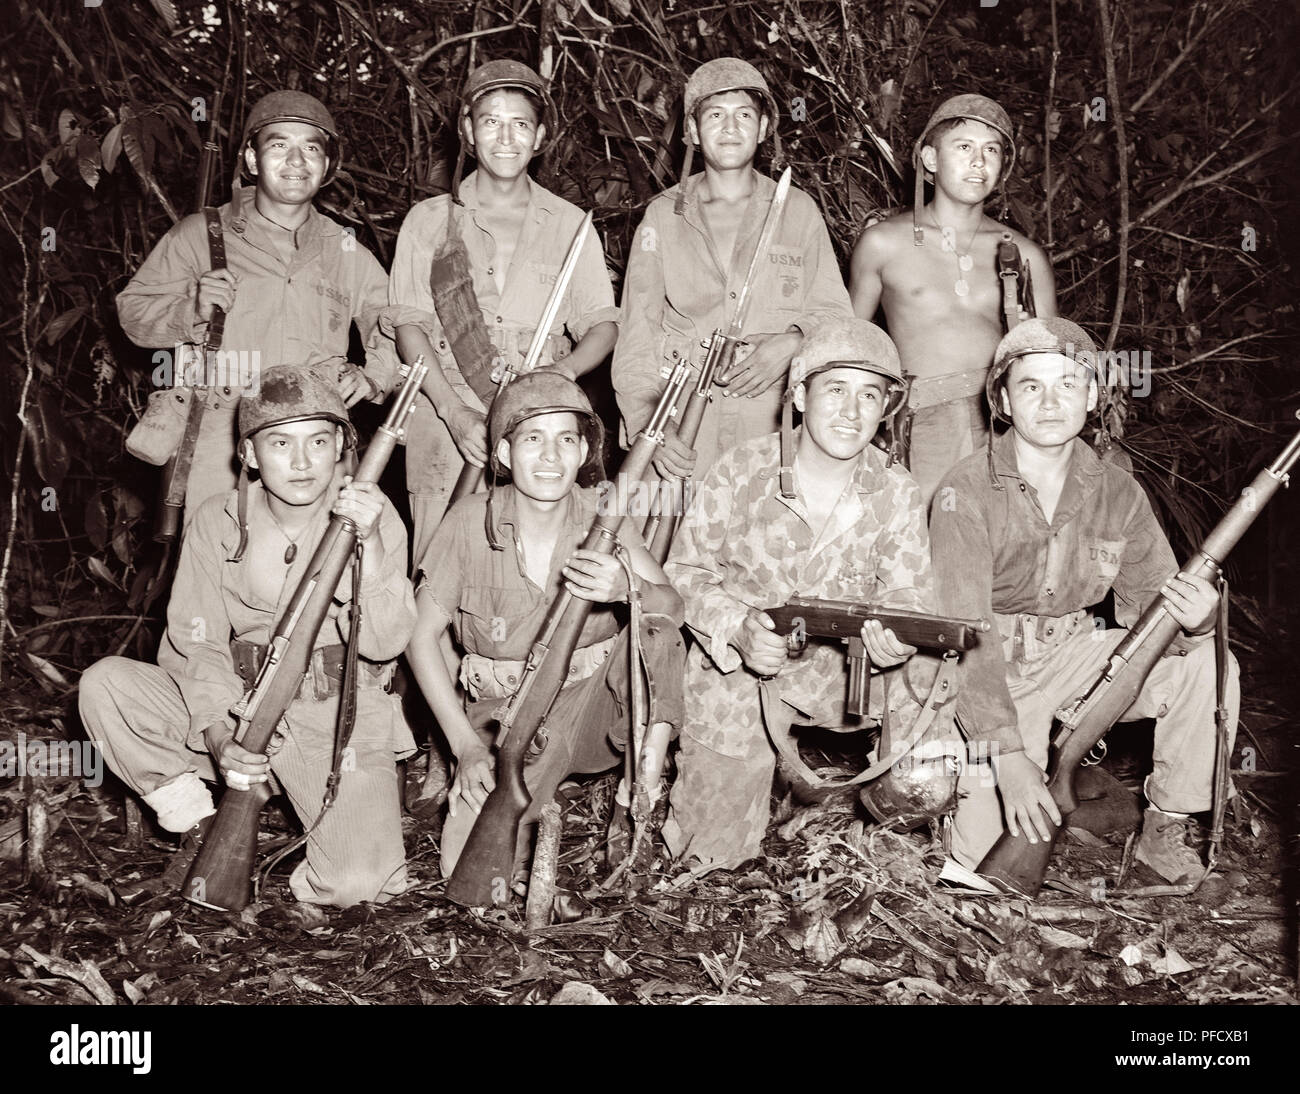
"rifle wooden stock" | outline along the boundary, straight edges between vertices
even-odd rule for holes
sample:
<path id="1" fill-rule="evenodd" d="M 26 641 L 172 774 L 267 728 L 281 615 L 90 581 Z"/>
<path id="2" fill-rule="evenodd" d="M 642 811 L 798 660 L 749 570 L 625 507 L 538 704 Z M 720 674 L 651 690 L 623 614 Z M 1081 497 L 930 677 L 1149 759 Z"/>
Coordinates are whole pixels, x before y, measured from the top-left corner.
<path id="1" fill-rule="evenodd" d="M 198 389 L 192 393 L 185 429 L 178 449 L 165 464 L 161 480 L 160 499 L 155 521 L 153 537 L 157 543 L 172 544 L 179 534 L 193 452 L 204 414 L 205 401 Z M 213 98 L 208 137 L 201 149 L 194 205 L 196 211 L 201 212 L 210 202 L 212 182 L 219 149 L 213 138 L 217 136 L 223 91 L 215 91 Z M 220 348 L 224 327 L 224 310 L 215 307 L 203 348 L 205 372 L 209 371 L 209 356 Z M 181 362 L 173 362 L 173 368 L 179 367 Z"/>
<path id="2" fill-rule="evenodd" d="M 1080 763 L 1135 701 L 1149 673 L 1181 629 L 1169 612 L 1164 597 L 1158 594 L 1110 656 L 1095 681 L 1075 702 L 1058 713 L 1060 727 L 1050 743 L 1047 787 L 1062 816 L 1062 826 L 1056 826 L 1044 815 L 1051 832 L 1051 839 L 1031 844 L 1024 833 L 1015 838 L 1006 830 L 977 867 L 977 873 L 1015 895 L 1033 898 L 1041 887 L 1060 830 L 1078 805 L 1072 784 Z M 1260 472 L 1210 534 L 1198 552 L 1181 569 L 1211 581 L 1217 579 L 1223 562 L 1279 487 L 1287 481 L 1289 470 L 1300 456 L 1300 432 L 1273 463 Z"/>
<path id="3" fill-rule="evenodd" d="M 539 361 L 584 244 L 586 235 L 593 221 L 593 214 L 589 210 L 584 217 L 572 239 L 542 312 L 525 357 L 518 374 L 523 375 L 533 370 Z M 462 469 L 449 500 L 448 507 L 479 490 L 485 483 L 486 470 L 466 463 Z M 501 374 L 498 382 L 497 395 L 507 386 L 515 374 L 511 369 L 498 365 Z"/>
<path id="4" fill-rule="evenodd" d="M 708 344 L 708 352 L 696 386 L 680 416 L 676 436 L 693 449 L 716 377 L 728 375 L 733 362 L 737 346 L 743 339 L 745 321 L 754 285 L 764 258 L 769 252 L 781 223 L 791 181 L 791 170 L 788 166 L 780 176 L 739 295 L 735 311 L 725 331 L 720 327 L 714 331 Z M 659 505 L 642 530 L 650 554 L 662 565 L 666 559 L 685 505 L 686 480 L 674 480 L 671 499 L 659 493 Z"/>
<path id="5" fill-rule="evenodd" d="M 569 665 L 592 604 L 563 590 L 553 602 L 528 657 L 518 691 L 513 695 L 500 719 L 495 786 L 483 806 L 446 886 L 446 897 L 460 905 L 474 907 L 508 903 L 519 825 L 532 800 L 523 776 L 527 752 L 567 679 Z M 688 368 L 684 362 L 678 365 L 645 430 L 638 436 L 619 471 L 619 478 L 634 485 L 648 475 L 655 448 L 663 443 L 664 432 L 687 380 Z M 625 516 L 620 505 L 601 507 L 582 548 L 612 554 L 619 528 Z"/>
<path id="6" fill-rule="evenodd" d="M 352 556 L 357 528 L 349 521 L 335 515 L 325 531 L 300 582 L 277 627 L 253 688 L 237 713 L 244 729 L 238 743 L 251 752 L 265 753 L 284 712 L 296 698 L 322 626 L 343 573 Z M 222 910 L 240 910 L 249 902 L 261 808 L 271 795 L 264 783 L 245 791 L 225 789 L 216 815 L 184 883 L 182 895 L 194 903 Z M 385 421 L 372 440 L 354 476 L 354 483 L 377 482 L 398 443 L 426 370 L 420 359 L 411 367 Z"/>

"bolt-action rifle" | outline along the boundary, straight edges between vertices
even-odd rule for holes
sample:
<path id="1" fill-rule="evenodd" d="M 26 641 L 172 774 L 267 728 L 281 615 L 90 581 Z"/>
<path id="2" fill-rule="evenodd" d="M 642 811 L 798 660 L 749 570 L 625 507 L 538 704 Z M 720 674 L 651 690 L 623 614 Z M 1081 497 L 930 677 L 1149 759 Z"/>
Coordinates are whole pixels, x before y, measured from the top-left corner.
<path id="1" fill-rule="evenodd" d="M 250 752 L 265 753 L 286 709 L 297 697 L 321 627 L 327 615 L 340 580 L 353 555 L 357 529 L 349 519 L 333 516 L 270 642 L 267 655 L 252 688 L 234 710 L 239 722 L 238 742 Z M 197 904 L 223 910 L 241 910 L 249 903 L 261 810 L 271 793 L 263 782 L 243 791 L 227 788 L 183 886 L 182 896 Z M 354 477 L 356 484 L 377 482 L 401 438 L 427 368 L 420 357 L 410 368 L 403 366 L 404 381 L 385 420 L 371 441 Z"/>
<path id="2" fill-rule="evenodd" d="M 1033 294 L 1030 269 L 1027 262 L 1023 261 L 1018 247 L 1009 231 L 1004 231 L 997 247 L 997 267 L 1002 286 L 1002 304 L 1004 323 L 1008 332 L 1026 318 L 1036 317 L 1036 306 Z"/>
<path id="3" fill-rule="evenodd" d="M 569 664 L 593 604 L 562 589 L 552 604 L 527 657 L 518 688 L 498 717 L 496 784 L 481 809 L 447 885 L 446 897 L 466 907 L 508 903 L 519 824 L 532 799 L 524 780 L 524 766 L 530 744 L 544 731 L 548 714 L 567 680 Z M 663 445 L 665 430 L 690 374 L 685 361 L 677 366 L 648 424 L 635 440 L 619 472 L 619 477 L 633 486 L 646 476 L 656 447 Z M 625 516 L 618 504 L 601 508 L 581 548 L 611 554 L 616 546 L 616 534 Z"/>
<path id="4" fill-rule="evenodd" d="M 164 466 L 154 537 L 155 541 L 167 544 L 174 542 L 179 532 L 194 449 L 203 419 L 208 391 L 215 373 L 215 359 L 223 339 L 225 310 L 215 305 L 205 333 L 202 349 L 204 375 L 201 384 L 191 385 L 185 430 L 177 449 Z M 210 204 L 212 183 L 219 149 L 215 141 L 218 131 L 222 91 L 214 94 L 209 126 L 209 135 L 202 148 L 196 185 L 195 209 L 205 216 L 211 265 L 211 269 L 224 269 L 226 264 L 223 230 L 217 212 Z M 172 377 L 175 386 L 183 386 L 185 377 L 179 375 Z M 182 362 L 173 363 L 174 372 L 181 370 Z"/>
<path id="5" fill-rule="evenodd" d="M 1084 759 L 1136 699 L 1150 671 L 1179 632 L 1181 626 L 1169 611 L 1164 597 L 1158 594 L 1108 659 L 1097 678 L 1079 698 L 1056 714 L 1060 725 L 1050 743 L 1047 787 L 1061 814 L 1063 827 L 1077 806 L 1072 780 Z M 1281 485 L 1288 481 L 1290 470 L 1300 456 L 1300 433 L 1296 434 L 1274 462 L 1261 471 L 1206 539 L 1198 552 L 1181 569 L 1214 582 L 1218 578 L 1223 561 Z M 1040 890 L 1060 829 L 1044 814 L 1052 838 L 1031 844 L 1024 832 L 1017 838 L 1005 831 L 977 867 L 978 873 L 1013 894 L 1033 898 Z"/>
<path id="6" fill-rule="evenodd" d="M 676 435 L 685 445 L 694 446 L 716 377 L 727 375 L 733 363 L 738 345 L 743 341 L 744 325 L 754 284 L 779 229 L 791 181 L 791 170 L 788 166 L 780 177 L 753 255 L 730 323 L 725 330 L 718 326 L 705 344 L 707 353 L 696 383 L 678 420 Z M 657 512 L 649 518 L 642 534 L 650 553 L 661 565 L 666 560 L 685 502 L 685 481 L 675 479 L 670 489 L 659 491 Z"/>

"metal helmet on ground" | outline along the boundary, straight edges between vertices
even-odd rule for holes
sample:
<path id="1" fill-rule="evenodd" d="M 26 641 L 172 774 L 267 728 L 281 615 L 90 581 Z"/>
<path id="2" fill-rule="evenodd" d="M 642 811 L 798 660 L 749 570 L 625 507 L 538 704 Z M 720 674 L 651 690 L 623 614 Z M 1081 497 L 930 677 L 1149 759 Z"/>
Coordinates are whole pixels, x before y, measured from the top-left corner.
<path id="1" fill-rule="evenodd" d="M 1005 419 L 998 397 L 1005 375 L 1016 360 L 1029 355 L 1039 353 L 1061 354 L 1090 369 L 1095 379 L 1098 372 L 1098 353 L 1095 343 L 1083 328 L 1071 321 L 1060 317 L 1048 318 L 1033 318 L 1021 322 L 1004 336 L 996 347 L 993 364 L 987 376 L 985 393 L 993 417 Z"/>
<path id="2" fill-rule="evenodd" d="M 337 368 L 330 366 L 297 367 L 281 365 L 268 369 L 262 376 L 258 393 L 241 398 L 238 413 L 239 441 L 242 449 L 243 442 L 265 428 L 303 420 L 324 419 L 332 421 L 343 428 L 346 447 L 356 444 L 356 434 L 338 386 Z"/>
<path id="3" fill-rule="evenodd" d="M 739 58 L 723 57 L 703 63 L 686 81 L 683 100 L 683 118 L 693 117 L 697 105 L 707 97 L 729 91 L 750 91 L 762 99 L 769 121 L 769 132 L 779 118 L 779 108 L 766 80 L 754 66 Z M 684 125 L 682 138 L 690 144 L 689 136 Z"/>
<path id="4" fill-rule="evenodd" d="M 556 137 L 556 110 L 546 85 L 539 74 L 522 62 L 506 59 L 499 59 L 484 63 L 471 72 L 462 90 L 460 100 L 460 113 L 467 118 L 474 103 L 492 91 L 506 89 L 519 91 L 536 100 L 539 107 L 539 123 L 545 125 L 547 147 Z"/>
<path id="5" fill-rule="evenodd" d="M 327 152 L 329 163 L 321 185 L 328 183 L 337 171 L 340 157 L 340 144 L 338 128 L 328 109 L 314 96 L 301 91 L 282 90 L 266 94 L 254 104 L 246 119 L 240 144 L 242 160 L 242 148 L 253 146 L 258 132 L 268 124 L 290 121 L 311 124 L 325 132 L 329 138 Z"/>
<path id="6" fill-rule="evenodd" d="M 913 147 L 912 159 L 915 172 L 915 187 L 913 213 L 915 246 L 922 246 L 923 234 L 919 219 L 924 202 L 924 181 L 927 173 L 921 159 L 922 148 L 928 143 L 934 129 L 942 123 L 955 120 L 970 120 L 982 122 L 996 130 L 1003 136 L 1006 144 L 1006 154 L 997 183 L 1001 186 L 1011 174 L 1016 160 L 1016 147 L 1012 122 L 1006 110 L 989 97 L 974 93 L 964 93 L 947 98 L 933 112 Z"/>

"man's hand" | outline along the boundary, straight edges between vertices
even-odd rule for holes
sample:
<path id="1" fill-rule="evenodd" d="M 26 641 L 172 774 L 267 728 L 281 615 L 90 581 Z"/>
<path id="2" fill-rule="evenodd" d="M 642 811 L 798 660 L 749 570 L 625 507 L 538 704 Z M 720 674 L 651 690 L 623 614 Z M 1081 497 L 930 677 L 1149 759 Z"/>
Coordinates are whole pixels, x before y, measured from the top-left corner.
<path id="1" fill-rule="evenodd" d="M 486 418 L 484 414 L 467 406 L 463 403 L 459 403 L 444 416 L 444 421 L 457 447 L 465 461 L 476 467 L 484 467 L 488 460 Z"/>
<path id="2" fill-rule="evenodd" d="M 339 381 L 339 390 L 348 409 L 363 399 L 368 399 L 376 394 L 375 386 L 361 369 L 350 363 L 345 368 L 342 376 Z"/>
<path id="3" fill-rule="evenodd" d="M 219 306 L 228 314 L 235 300 L 237 280 L 232 270 L 224 268 L 206 272 L 199 278 L 196 299 L 196 315 L 201 322 L 211 321 L 214 306 Z"/>
<path id="4" fill-rule="evenodd" d="M 760 334 L 748 336 L 745 343 L 739 346 L 726 376 L 719 377 L 717 382 L 725 389 L 724 394 L 733 398 L 754 397 L 764 392 L 787 375 L 791 360 L 802 343 L 802 335 L 796 331 L 779 334 Z"/>
<path id="5" fill-rule="evenodd" d="M 463 801 L 475 815 L 479 813 L 488 796 L 495 786 L 494 762 L 488 748 L 480 742 L 466 749 L 463 755 L 457 757 L 457 766 L 448 800 L 449 816 L 456 816 L 459 801 Z"/>
<path id="6" fill-rule="evenodd" d="M 893 667 L 907 660 L 916 652 L 916 648 L 899 640 L 893 631 L 886 629 L 878 619 L 866 620 L 861 629 L 861 638 L 871 665 L 881 669 Z"/>
<path id="7" fill-rule="evenodd" d="M 1051 839 L 1052 829 L 1046 821 L 1048 816 L 1057 827 L 1061 824 L 1061 814 L 1046 787 L 1046 774 L 1023 751 L 996 756 L 994 761 L 1006 825 L 1012 836 L 1019 836 L 1022 830 L 1030 843 L 1037 843 L 1040 837 L 1045 843 Z"/>
<path id="8" fill-rule="evenodd" d="M 333 515 L 348 519 L 356 526 L 358 539 L 367 540 L 376 528 L 386 499 L 377 484 L 369 482 L 355 483 L 352 476 L 344 476 L 344 485 L 338 495 L 331 511 Z"/>
<path id="9" fill-rule="evenodd" d="M 675 432 L 665 434 L 664 443 L 657 451 L 652 462 L 655 470 L 663 480 L 681 479 L 685 481 L 691 479 L 696 461 L 696 452 L 677 437 Z"/>
<path id="10" fill-rule="evenodd" d="M 1168 580 L 1161 590 L 1170 613 L 1189 635 L 1203 634 L 1213 629 L 1219 602 L 1218 590 L 1211 582 L 1202 577 L 1181 572 Z"/>
<path id="11" fill-rule="evenodd" d="M 745 665 L 757 675 L 765 677 L 775 676 L 787 659 L 786 638 L 775 633 L 775 624 L 767 614 L 755 609 L 751 609 L 731 643 L 739 652 Z"/>
<path id="12" fill-rule="evenodd" d="M 596 603 L 627 602 L 629 592 L 626 571 L 612 555 L 579 548 L 568 560 L 561 571 L 568 591 L 578 598 Z"/>
<path id="13" fill-rule="evenodd" d="M 248 751 L 236 742 L 232 730 L 225 723 L 217 723 L 204 730 L 205 742 L 218 767 L 227 786 L 233 790 L 248 791 L 254 784 L 267 782 L 271 763 L 266 755 Z"/>

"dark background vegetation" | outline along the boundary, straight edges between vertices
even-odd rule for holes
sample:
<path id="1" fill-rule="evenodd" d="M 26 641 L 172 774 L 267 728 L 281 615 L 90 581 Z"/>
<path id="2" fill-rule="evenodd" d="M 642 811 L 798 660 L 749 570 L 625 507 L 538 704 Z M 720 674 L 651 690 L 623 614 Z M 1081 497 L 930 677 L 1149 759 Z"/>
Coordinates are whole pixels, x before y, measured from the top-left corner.
<path id="1" fill-rule="evenodd" d="M 488 58 L 516 56 L 549 74 L 562 123 L 539 179 L 596 216 L 616 279 L 646 201 L 674 181 L 681 162 L 680 85 L 697 63 L 735 53 L 756 62 L 782 105 L 781 154 L 823 209 L 843 262 L 868 213 L 910 201 L 910 147 L 931 108 L 946 95 L 974 89 L 999 99 L 1016 121 L 1019 156 L 1004 215 L 1052 253 L 1062 309 L 1112 349 L 1151 353 L 1150 391 L 1119 398 L 1113 421 L 1181 556 L 1187 555 L 1238 491 L 1295 430 L 1296 383 L 1296 5 L 1262 0 L 1162 3 L 1121 0 L 806 2 L 771 0 L 696 5 L 648 0 L 482 0 L 466 2 L 102 0 L 9 0 L 0 16 L 0 558 L 0 734 L 75 735 L 69 700 L 80 669 L 110 651 L 152 657 L 162 601 L 146 598 L 158 550 L 149 540 L 158 472 L 124 454 L 123 440 L 151 391 L 152 352 L 130 345 L 117 325 L 114 297 L 165 230 L 192 208 L 202 124 L 194 114 L 220 91 L 218 201 L 226 200 L 237 134 L 250 103 L 279 86 L 311 90 L 329 105 L 343 129 L 344 169 L 317 202 L 388 262 L 405 210 L 449 185 L 457 92 L 470 68 Z M 623 1001 L 729 996 L 759 983 L 770 999 L 975 1000 L 1271 1001 L 1295 972 L 1297 859 L 1294 609 L 1300 507 L 1281 494 L 1232 559 L 1235 646 L 1247 674 L 1246 711 L 1234 760 L 1241 792 L 1223 863 L 1232 893 L 1222 919 L 1189 902 L 1099 904 L 1093 896 L 1024 909 L 936 899 L 924 839 L 868 830 L 849 811 L 780 809 L 762 869 L 712 886 L 683 883 L 556 928 L 531 950 L 510 925 L 468 916 L 439 899 L 432 836 L 408 817 L 410 861 L 420 886 L 384 910 L 356 909 L 329 920 L 314 908 L 273 902 L 220 922 L 189 907 L 123 909 L 111 886 L 133 872 L 155 873 L 118 795 L 49 782 L 49 809 L 67 809 L 46 890 L 6 873 L 1 940 L 27 988 L 0 988 L 8 999 L 368 1001 L 531 998 L 572 977 L 603 983 Z M 566 806 L 566 871 L 591 874 L 603 822 L 600 784 Z M 16 847 L 41 793 L 19 780 L 0 787 L 0 849 Z M 833 972 L 844 939 L 825 925 L 874 899 L 871 929 Z M 1064 851 L 1066 872 L 1083 879 L 1112 871 L 1119 852 L 1109 845 Z M 1150 749 L 1140 742 L 1107 763 L 1135 787 Z M 1196 971 L 1170 977 L 1174 939 Z M 1120 953 L 1141 945 L 1143 973 Z M 55 962 L 64 950 L 99 961 Z"/>
<path id="2" fill-rule="evenodd" d="M 675 180 L 681 159 L 679 104 L 683 74 L 711 57 L 736 53 L 756 61 L 782 103 L 781 146 L 798 184 L 819 200 L 844 263 L 867 212 L 908 203 L 910 145 L 935 102 L 954 91 L 979 90 L 1006 104 L 1018 130 L 1019 157 L 1005 215 L 1053 253 L 1062 309 L 1116 349 L 1150 351 L 1155 374 L 1150 395 L 1123 401 L 1122 435 L 1180 553 L 1184 555 L 1253 471 L 1280 446 L 1300 396 L 1293 369 L 1296 134 L 1293 4 L 1246 0 L 1202 4 L 1075 1 L 1036 4 L 752 2 L 696 5 L 646 0 L 485 0 L 462 2 L 105 0 L 99 7 L 19 1 L 6 7 L 0 50 L 0 319 L 4 469 L 0 619 L 6 654 L 51 685 L 126 638 L 143 653 L 155 637 L 126 618 L 33 628 L 62 617 L 133 614 L 140 606 L 157 472 L 126 456 L 121 443 L 150 392 L 151 353 L 127 343 L 117 324 L 113 298 L 175 217 L 191 209 L 200 136 L 193 101 L 209 108 L 221 89 L 219 201 L 227 197 L 234 142 L 249 104 L 269 89 L 297 86 L 324 98 L 343 128 L 345 168 L 318 201 L 387 262 L 404 213 L 414 201 L 446 189 L 453 157 L 456 92 L 473 64 L 509 55 L 549 70 L 562 124 L 539 178 L 576 204 L 594 209 L 616 278 L 645 201 Z M 1234 561 L 1252 593 L 1275 607 L 1289 586 L 1294 505 L 1282 499 Z"/>

